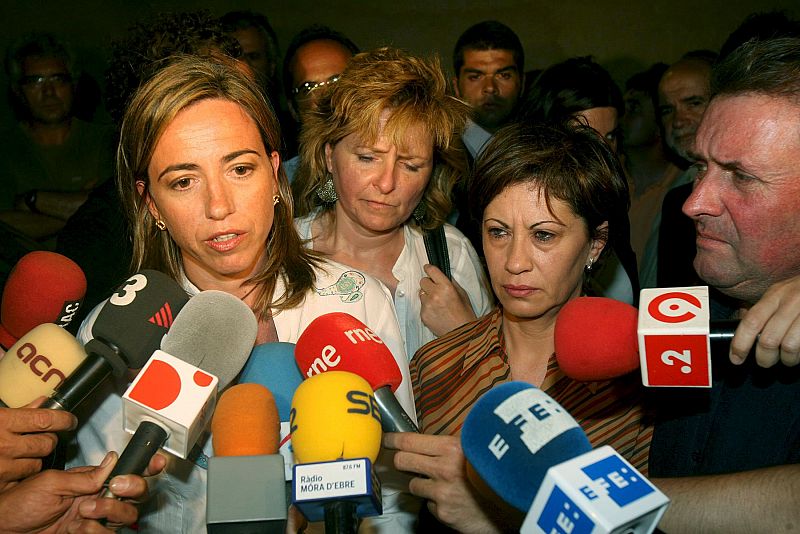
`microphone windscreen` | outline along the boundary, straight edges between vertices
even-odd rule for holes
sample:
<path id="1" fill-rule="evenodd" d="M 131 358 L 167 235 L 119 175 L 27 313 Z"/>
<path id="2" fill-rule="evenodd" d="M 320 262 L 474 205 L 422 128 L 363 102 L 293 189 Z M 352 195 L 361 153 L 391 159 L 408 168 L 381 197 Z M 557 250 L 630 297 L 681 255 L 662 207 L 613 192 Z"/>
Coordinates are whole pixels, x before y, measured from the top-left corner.
<path id="1" fill-rule="evenodd" d="M 291 430 L 294 455 L 296 463 L 311 463 L 365 457 L 374 463 L 380 449 L 381 435 L 381 420 L 373 392 L 367 381 L 359 376 L 348 372 L 332 371 L 310 377 L 297 387 L 292 404 L 294 416 Z"/>
<path id="2" fill-rule="evenodd" d="M 540 390 L 525 382 L 509 382 L 494 387 L 477 400 L 465 419 L 461 432 L 461 442 L 464 455 L 474 471 L 489 488 L 504 501 L 523 512 L 527 512 L 549 468 L 592 449 L 584 432 L 578 424 L 556 401 Z"/>
<path id="3" fill-rule="evenodd" d="M 295 344 L 283 342 L 275 342 L 258 345 L 254 347 L 239 379 L 239 383 L 251 383 L 263 385 L 272 392 L 277 406 L 280 421 L 289 421 L 292 399 L 297 388 L 303 380 L 294 357 Z"/>
<path id="4" fill-rule="evenodd" d="M 273 395 L 267 388 L 258 384 L 237 384 L 224 391 L 218 400 L 211 424 L 214 456 L 252 456 L 276 454 L 279 446 L 280 423 Z"/>
<path id="5" fill-rule="evenodd" d="M 560 368 L 569 377 L 579 381 L 601 381 L 621 376 L 639 368 L 637 325 L 638 310 L 630 305 L 610 298 L 594 297 L 579 297 L 570 301 L 562 307 L 556 319 L 554 338 L 556 356 Z"/>
<path id="6" fill-rule="evenodd" d="M 0 345 L 4 348 L 8 348 L 24 335 L 37 326 L 44 323 L 56 323 L 62 327 L 67 325 L 79 308 L 86 292 L 86 278 L 79 266 L 72 260 L 62 255 L 47 251 L 35 251 L 27 254 L 20 259 L 10 273 L 3 290 L 0 306 Z"/>
<path id="7" fill-rule="evenodd" d="M 87 356 L 80 343 L 67 331 L 52 323 L 44 323 L 34 328 L 15 343 L 0 361 L 0 398 L 8 407 L 15 408 L 23 406 L 41 396 L 50 397 L 54 391 L 78 366 Z"/>
<path id="8" fill-rule="evenodd" d="M 298 339 L 295 350 L 295 357 L 302 374 L 307 377 L 333 369 L 355 373 L 367 380 L 373 390 L 388 386 L 394 392 L 402 381 L 401 372 L 389 349 L 373 331 L 352 315 L 340 312 L 323 314 L 312 321 Z"/>
<path id="9" fill-rule="evenodd" d="M 175 318 L 189 299 L 188 295 L 173 279 L 162 273 L 152 270 L 143 270 L 129 277 L 104 304 L 91 329 L 93 338 L 107 345 L 116 347 L 116 351 L 125 361 L 110 362 L 119 375 L 121 365 L 134 369 L 142 368 L 152 354 L 159 349 L 162 338 L 172 325 Z"/>
<path id="10" fill-rule="evenodd" d="M 228 293 L 214 290 L 198 292 L 181 310 L 161 344 L 161 349 L 169 354 L 198 367 L 216 376 L 219 380 L 219 388 L 224 389 L 238 375 L 250 353 L 256 338 L 258 325 L 255 316 L 247 305 L 239 299 Z"/>

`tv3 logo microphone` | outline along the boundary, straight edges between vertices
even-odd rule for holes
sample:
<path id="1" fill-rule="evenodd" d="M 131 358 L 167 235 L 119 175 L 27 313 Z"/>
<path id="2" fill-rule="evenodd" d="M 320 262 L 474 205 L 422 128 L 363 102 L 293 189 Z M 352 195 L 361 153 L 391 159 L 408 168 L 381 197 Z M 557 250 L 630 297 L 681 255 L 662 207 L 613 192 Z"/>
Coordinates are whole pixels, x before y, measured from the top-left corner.
<path id="1" fill-rule="evenodd" d="M 142 274 L 135 274 L 127 280 L 123 286 L 118 289 L 118 291 L 109 298 L 109 303 L 118 306 L 127 306 L 134 302 L 138 292 L 144 289 L 148 285 L 148 280 L 146 276 Z M 147 320 L 151 323 L 169 329 L 174 321 L 173 313 L 170 306 L 169 302 L 165 302 L 157 312 Z"/>
<path id="2" fill-rule="evenodd" d="M 709 295 L 707 286 L 645 289 L 641 293 L 637 332 L 643 385 L 653 387 L 711 387 L 710 315 L 709 308 Z"/>

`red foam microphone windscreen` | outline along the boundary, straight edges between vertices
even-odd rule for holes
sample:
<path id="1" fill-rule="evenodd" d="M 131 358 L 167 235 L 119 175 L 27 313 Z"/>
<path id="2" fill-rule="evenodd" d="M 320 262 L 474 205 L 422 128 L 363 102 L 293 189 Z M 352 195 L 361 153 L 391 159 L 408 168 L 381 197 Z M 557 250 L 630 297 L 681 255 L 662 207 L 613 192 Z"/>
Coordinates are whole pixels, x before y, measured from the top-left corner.
<path id="1" fill-rule="evenodd" d="M 560 367 L 567 376 L 580 381 L 599 381 L 621 376 L 639 368 L 638 343 L 637 332 L 638 310 L 631 305 L 608 298 L 596 297 L 580 297 L 572 300 L 562 307 L 556 319 L 554 338 L 556 356 Z"/>
<path id="2" fill-rule="evenodd" d="M 46 251 L 34 251 L 23 256 L 14 267 L 4 287 L 0 307 L 0 345 L 7 349 L 36 326 L 46 323 L 55 323 L 61 326 L 66 326 L 77 311 L 86 292 L 86 278 L 79 266 L 73 261 L 63 255 Z"/>
<path id="3" fill-rule="evenodd" d="M 219 399 L 211 423 L 213 448 L 215 456 L 252 456 L 278 454 L 280 426 L 277 408 L 272 394 L 265 386 L 249 383 L 235 385 L 226 390 Z"/>
<path id="4" fill-rule="evenodd" d="M 295 358 L 302 374 L 307 378 L 329 370 L 346 371 L 359 375 L 366 380 L 374 390 L 387 386 L 394 392 L 402 381 L 401 371 L 387 346 L 373 331 L 352 315 L 340 312 L 323 314 L 312 321 L 298 339 L 295 349 Z"/>

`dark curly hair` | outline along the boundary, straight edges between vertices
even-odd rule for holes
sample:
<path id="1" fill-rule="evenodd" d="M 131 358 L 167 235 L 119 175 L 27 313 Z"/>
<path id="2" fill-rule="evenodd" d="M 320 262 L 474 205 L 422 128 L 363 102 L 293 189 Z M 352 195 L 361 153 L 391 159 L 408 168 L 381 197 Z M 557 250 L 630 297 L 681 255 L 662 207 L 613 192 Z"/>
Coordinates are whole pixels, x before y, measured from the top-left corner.
<path id="1" fill-rule="evenodd" d="M 214 49 L 235 58 L 242 56 L 242 50 L 235 38 L 226 34 L 219 20 L 206 10 L 191 12 L 159 13 L 150 20 L 139 21 L 131 27 L 125 37 L 111 43 L 112 57 L 106 76 L 106 106 L 109 113 L 116 123 L 120 123 L 130 100 L 135 91 L 167 63 L 168 58 L 176 54 L 206 55 Z"/>

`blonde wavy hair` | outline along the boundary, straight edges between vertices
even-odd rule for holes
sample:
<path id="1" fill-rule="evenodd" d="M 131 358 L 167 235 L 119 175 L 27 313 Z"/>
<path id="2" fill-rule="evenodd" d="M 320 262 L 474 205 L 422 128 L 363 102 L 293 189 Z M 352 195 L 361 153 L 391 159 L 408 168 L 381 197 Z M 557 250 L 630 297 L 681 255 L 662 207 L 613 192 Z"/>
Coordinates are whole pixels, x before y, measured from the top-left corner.
<path id="1" fill-rule="evenodd" d="M 133 244 L 132 268 L 136 271 L 147 268 L 161 271 L 178 280 L 182 272 L 182 252 L 167 231 L 159 231 L 147 207 L 149 180 L 147 170 L 160 137 L 179 112 L 192 104 L 205 99 L 224 99 L 237 104 L 255 121 L 268 154 L 280 146 L 280 127 L 273 110 L 256 83 L 237 60 L 215 53 L 208 56 L 176 56 L 165 61 L 165 66 L 139 88 L 129 104 L 122 123 L 117 156 L 117 185 L 125 212 L 130 222 Z M 282 165 L 277 172 L 281 200 L 274 208 L 274 221 L 266 241 L 266 265 L 247 282 L 256 285 L 255 313 L 262 319 L 269 317 L 277 310 L 292 308 L 301 303 L 307 290 L 313 287 L 317 256 L 304 248 L 293 224 L 293 204 L 287 179 Z M 277 298 L 273 296 L 278 276 L 282 276 L 286 286 L 285 293 Z M 136 181 L 145 183 L 142 194 L 137 190 Z"/>
<path id="2" fill-rule="evenodd" d="M 404 149 L 406 133 L 412 128 L 421 125 L 433 141 L 434 167 L 421 201 L 425 205 L 422 220 L 410 220 L 424 229 L 432 229 L 444 223 L 452 208 L 451 193 L 454 185 L 467 174 L 468 162 L 465 148 L 461 138 L 470 110 L 468 105 L 448 94 L 448 85 L 438 58 L 420 58 L 398 49 L 385 47 L 353 56 L 337 83 L 330 85 L 318 102 L 318 107 L 304 116 L 300 148 L 300 162 L 293 186 L 297 215 L 304 216 L 318 209 L 332 214 L 333 204 L 324 204 L 315 191 L 328 177 L 325 153 L 326 145 L 334 146 L 349 134 L 356 134 L 366 143 L 374 143 L 378 138 L 381 112 L 388 109 L 391 113 L 382 130 L 392 144 Z"/>

